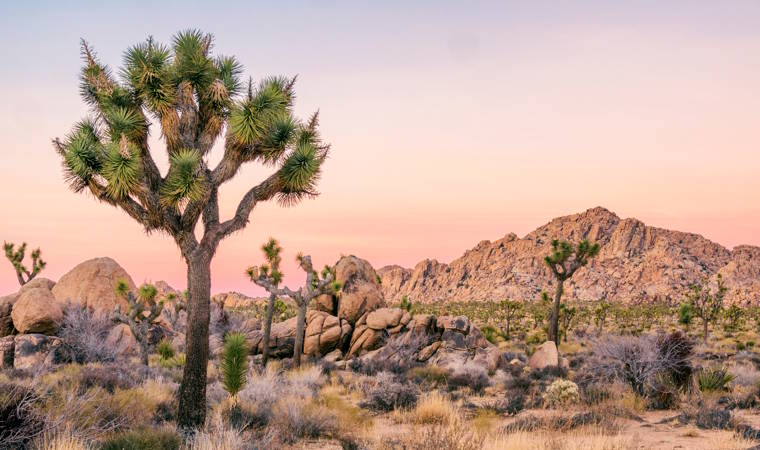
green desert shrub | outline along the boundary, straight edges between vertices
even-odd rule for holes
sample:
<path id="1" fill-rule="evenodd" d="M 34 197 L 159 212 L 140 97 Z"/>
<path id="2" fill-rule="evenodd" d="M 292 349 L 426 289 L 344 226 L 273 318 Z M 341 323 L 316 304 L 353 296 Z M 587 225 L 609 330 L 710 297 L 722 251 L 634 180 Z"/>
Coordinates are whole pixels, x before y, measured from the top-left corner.
<path id="1" fill-rule="evenodd" d="M 548 387 L 543 397 L 545 404 L 550 407 L 559 407 L 577 403 L 579 400 L 579 395 L 578 386 L 573 381 L 562 379 L 557 379 Z"/>
<path id="2" fill-rule="evenodd" d="M 498 345 L 500 334 L 498 330 L 494 326 L 487 325 L 480 329 L 484 337 L 491 343 L 495 345 Z"/>
<path id="3" fill-rule="evenodd" d="M 175 351 L 170 341 L 166 337 L 157 344 L 156 351 L 160 356 L 162 360 L 167 360 L 175 356 Z"/>
<path id="4" fill-rule="evenodd" d="M 222 384 L 226 391 L 233 397 L 242 389 L 246 381 L 246 375 L 248 368 L 248 353 L 249 351 L 246 336 L 241 333 L 231 333 L 227 335 L 221 355 L 220 369 L 222 377 Z"/>
<path id="5" fill-rule="evenodd" d="M 703 369 L 697 372 L 697 380 L 700 391 L 705 392 L 709 392 L 724 391 L 728 390 L 728 385 L 735 377 L 724 368 L 714 368 L 712 369 Z"/>
<path id="6" fill-rule="evenodd" d="M 146 449 L 159 450 L 177 450 L 181 448 L 182 444 L 182 438 L 175 431 L 167 429 L 144 428 L 118 433 L 109 438 L 105 439 L 97 448 L 100 450 L 142 450 Z"/>

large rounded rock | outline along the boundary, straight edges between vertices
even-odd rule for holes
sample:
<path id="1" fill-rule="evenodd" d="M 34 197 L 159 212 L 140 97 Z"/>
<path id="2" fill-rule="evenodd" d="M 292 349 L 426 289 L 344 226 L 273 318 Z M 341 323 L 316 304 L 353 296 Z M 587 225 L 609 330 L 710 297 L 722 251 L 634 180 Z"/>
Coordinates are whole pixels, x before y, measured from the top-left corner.
<path id="1" fill-rule="evenodd" d="M 559 365 L 559 357 L 556 345 L 553 341 L 547 341 L 538 347 L 529 360 L 528 365 L 533 369 L 542 369 L 546 367 Z"/>
<path id="2" fill-rule="evenodd" d="M 368 262 L 355 256 L 346 256 L 341 258 L 335 266 L 336 280 L 343 284 L 338 307 L 338 317 L 346 320 L 353 325 L 364 314 L 385 306 L 385 301 L 381 289 L 378 275 Z"/>
<path id="3" fill-rule="evenodd" d="M 60 305 L 56 303 L 55 299 L 50 290 L 45 287 L 35 287 L 22 290 L 17 300 L 13 306 L 11 315 L 14 327 L 20 334 L 30 333 L 53 334 L 58 328 L 63 318 L 63 312 Z"/>
<path id="4" fill-rule="evenodd" d="M 141 351 L 140 345 L 127 324 L 119 323 L 112 328 L 106 338 L 106 342 L 108 346 L 114 349 L 117 354 L 130 356 L 139 355 Z"/>
<path id="5" fill-rule="evenodd" d="M 307 326 L 305 331 L 304 354 L 309 355 L 324 355 L 340 347 L 347 340 L 351 333 L 352 327 L 346 320 L 333 316 L 322 311 L 318 311 L 310 310 L 307 316 Z"/>
<path id="6" fill-rule="evenodd" d="M 36 278 L 23 285 L 18 292 L 0 298 L 0 337 L 7 336 L 13 334 L 14 328 L 11 314 L 13 306 L 21 295 L 23 293 L 30 290 L 42 288 L 43 289 L 49 290 L 53 288 L 56 283 L 51 280 L 40 277 L 41 278 Z"/>
<path id="7" fill-rule="evenodd" d="M 79 264 L 70 271 L 61 277 L 58 283 L 53 287 L 52 292 L 57 302 L 63 304 L 68 302 L 88 307 L 94 310 L 102 310 L 110 313 L 118 303 L 124 310 L 128 306 L 126 301 L 115 293 L 115 288 L 119 280 L 124 279 L 128 284 L 131 290 L 136 290 L 135 284 L 129 275 L 117 262 L 110 258 L 104 257 L 89 260 Z"/>
<path id="8" fill-rule="evenodd" d="M 405 311 L 399 308 L 380 308 L 369 313 L 366 319 L 367 326 L 375 330 L 379 330 L 397 327 L 400 323 Z"/>

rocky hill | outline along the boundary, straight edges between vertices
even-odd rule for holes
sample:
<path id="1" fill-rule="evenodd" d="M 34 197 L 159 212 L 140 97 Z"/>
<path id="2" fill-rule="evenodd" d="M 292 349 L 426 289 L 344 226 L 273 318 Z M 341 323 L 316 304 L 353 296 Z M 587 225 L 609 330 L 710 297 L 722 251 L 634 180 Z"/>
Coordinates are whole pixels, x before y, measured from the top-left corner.
<path id="1" fill-rule="evenodd" d="M 399 301 L 404 294 L 417 303 L 451 300 L 536 299 L 542 290 L 550 289 L 550 273 L 542 258 L 550 253 L 551 241 L 555 238 L 577 241 L 587 239 L 601 243 L 601 252 L 587 267 L 581 268 L 565 286 L 567 298 L 579 300 L 595 300 L 602 298 L 631 302 L 664 301 L 676 303 L 681 301 L 688 286 L 705 278 L 713 280 L 720 271 L 729 289 L 727 296 L 729 302 L 760 304 L 760 247 L 740 246 L 730 250 L 699 235 L 653 227 L 633 218 L 622 219 L 606 208 L 596 207 L 582 213 L 557 218 L 521 238 L 512 233 L 497 241 L 483 241 L 449 264 L 427 259 L 418 263 L 413 269 L 391 266 L 381 267 L 382 287 L 387 301 Z"/>

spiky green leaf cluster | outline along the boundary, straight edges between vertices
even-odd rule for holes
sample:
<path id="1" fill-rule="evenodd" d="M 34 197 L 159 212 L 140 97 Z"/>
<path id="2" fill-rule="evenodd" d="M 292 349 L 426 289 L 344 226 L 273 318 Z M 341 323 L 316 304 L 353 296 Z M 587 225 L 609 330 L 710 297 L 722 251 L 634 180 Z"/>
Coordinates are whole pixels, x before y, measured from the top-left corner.
<path id="1" fill-rule="evenodd" d="M 283 275 L 279 268 L 281 262 L 281 258 L 280 254 L 282 249 L 277 240 L 271 237 L 262 247 L 262 251 L 263 251 L 271 269 L 269 276 L 275 286 L 279 285 L 281 283 Z"/>
<path id="2" fill-rule="evenodd" d="M 75 125 L 74 129 L 63 145 L 63 160 L 65 179 L 75 192 L 79 192 L 85 187 L 92 177 L 100 173 L 103 163 L 103 153 L 96 126 L 91 120 L 83 120 Z"/>
<path id="3" fill-rule="evenodd" d="M 161 114 L 173 105 L 176 100 L 176 88 L 173 82 L 170 68 L 171 60 L 171 55 L 168 47 L 164 45 L 155 43 L 151 37 L 145 42 L 133 46 L 124 53 L 124 66 L 122 70 L 122 76 L 132 88 L 136 96 L 152 111 Z"/>
<path id="4" fill-rule="evenodd" d="M 141 300 L 148 302 L 153 301 L 157 295 L 158 291 L 155 285 L 146 283 L 141 286 L 138 290 L 138 294 Z"/>
<path id="5" fill-rule="evenodd" d="M 167 176 L 161 188 L 161 200 L 163 204 L 172 207 L 176 207 L 183 201 L 197 201 L 203 198 L 207 190 L 206 178 L 203 172 L 202 158 L 200 154 L 197 150 L 189 149 L 182 149 L 170 155 L 170 168 Z"/>
<path id="6" fill-rule="evenodd" d="M 314 195 L 316 184 L 319 178 L 321 165 L 323 161 L 323 156 L 314 145 L 308 144 L 299 144 L 293 152 L 285 159 L 280 170 L 280 180 L 283 186 L 280 200 L 283 204 L 298 200 L 304 196 Z"/>
<path id="7" fill-rule="evenodd" d="M 242 389 L 246 382 L 246 376 L 248 368 L 248 347 L 246 335 L 242 333 L 231 333 L 226 336 L 220 359 L 220 370 L 222 377 L 222 384 L 226 391 L 233 397 Z"/>
<path id="8" fill-rule="evenodd" d="M 266 148 L 266 158 L 270 160 L 276 159 L 275 155 L 278 148 L 283 149 L 290 141 L 294 134 L 295 123 L 290 116 L 290 109 L 292 98 L 292 86 L 291 81 L 281 77 L 264 79 L 254 91 L 249 85 L 249 92 L 247 97 L 233 106 L 230 114 L 229 123 L 231 134 L 241 146 L 250 147 L 259 144 Z"/>
<path id="9" fill-rule="evenodd" d="M 106 189 L 107 192 L 112 198 L 117 199 L 123 198 L 136 191 L 139 185 L 141 177 L 140 156 L 139 151 L 135 145 L 130 143 L 123 139 L 120 143 L 112 142 L 105 146 L 105 154 L 101 174 L 108 182 Z"/>

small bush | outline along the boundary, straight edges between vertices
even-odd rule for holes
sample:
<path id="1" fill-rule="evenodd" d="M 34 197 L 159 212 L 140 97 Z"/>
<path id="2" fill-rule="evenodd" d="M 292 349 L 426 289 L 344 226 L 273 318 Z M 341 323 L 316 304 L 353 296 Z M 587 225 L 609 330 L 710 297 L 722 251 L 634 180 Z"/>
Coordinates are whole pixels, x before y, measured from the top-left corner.
<path id="1" fill-rule="evenodd" d="M 377 384 L 367 393 L 367 399 L 360 405 L 364 408 L 379 411 L 391 411 L 398 408 L 409 408 L 414 407 L 417 403 L 419 393 L 417 389 L 413 386 L 396 382 L 389 373 L 381 373 L 377 378 Z"/>
<path id="2" fill-rule="evenodd" d="M 697 374 L 697 380 L 700 391 L 704 392 L 727 391 L 728 389 L 728 385 L 734 378 L 724 367 L 719 369 L 706 369 L 700 370 Z"/>
<path id="3" fill-rule="evenodd" d="M 481 331 L 486 340 L 495 345 L 498 345 L 500 338 L 500 334 L 498 330 L 492 326 L 488 325 L 481 328 Z"/>
<path id="4" fill-rule="evenodd" d="M 64 344 L 63 348 L 65 359 L 79 363 L 104 362 L 110 362 L 115 360 L 117 356 L 115 349 L 111 348 L 107 342 L 107 337 L 113 325 L 109 318 L 105 315 L 88 310 L 86 307 L 77 305 L 67 305 L 64 309 L 63 319 L 58 331 L 58 335 Z"/>
<path id="5" fill-rule="evenodd" d="M 730 411 L 724 409 L 719 407 L 710 407 L 706 406 L 693 410 L 685 411 L 678 416 L 678 420 L 682 423 L 694 423 L 698 428 L 705 429 L 729 429 L 732 424 Z"/>
<path id="6" fill-rule="evenodd" d="M 146 449 L 159 450 L 179 450 L 182 445 L 182 438 L 174 431 L 166 429 L 161 430 L 149 428 L 132 430 L 116 434 L 112 437 L 104 440 L 97 448 L 100 450 L 142 450 Z"/>
<path id="7" fill-rule="evenodd" d="M 447 383 L 450 373 L 449 371 L 438 366 L 434 365 L 426 365 L 428 366 L 417 367 L 410 370 L 407 374 L 408 379 L 416 383 L 426 382 L 437 386 Z"/>
<path id="8" fill-rule="evenodd" d="M 304 400 L 293 398 L 288 398 L 278 403 L 275 413 L 274 422 L 275 426 L 279 432 L 280 437 L 285 443 L 292 444 L 301 439 L 309 438 L 332 437 L 338 429 L 337 417 L 329 409 Z"/>
<path id="9" fill-rule="evenodd" d="M 543 397 L 546 405 L 550 407 L 559 407 L 577 403 L 579 400 L 578 386 L 573 382 L 569 380 L 557 379 L 547 389 Z"/>
<path id="10" fill-rule="evenodd" d="M 160 357 L 158 362 L 161 367 L 168 369 L 172 369 L 184 367 L 186 360 L 186 355 L 183 353 L 178 353 L 173 356 L 169 358 L 165 359 Z"/>
<path id="11" fill-rule="evenodd" d="M 33 389 L 21 385 L 9 383 L 0 383 L 0 441 L 11 448 L 16 447 L 22 448 L 43 430 L 44 424 L 44 418 L 38 414 L 34 408 L 34 403 L 39 399 Z"/>
<path id="12" fill-rule="evenodd" d="M 156 352 L 160 355 L 161 360 L 167 360 L 175 356 L 175 351 L 170 340 L 164 337 L 158 344 L 156 348 Z"/>
<path id="13" fill-rule="evenodd" d="M 457 389 L 463 387 L 469 387 L 474 393 L 482 393 L 486 387 L 490 386 L 490 379 L 486 370 L 486 369 L 480 366 L 473 366 L 461 365 L 456 367 L 452 370 L 448 380 L 449 389 Z"/>
<path id="14" fill-rule="evenodd" d="M 107 366 L 85 366 L 76 374 L 80 395 L 92 387 L 100 387 L 109 393 L 113 394 L 116 389 L 128 389 L 134 387 L 137 383 L 129 371 L 125 371 L 113 365 Z"/>

